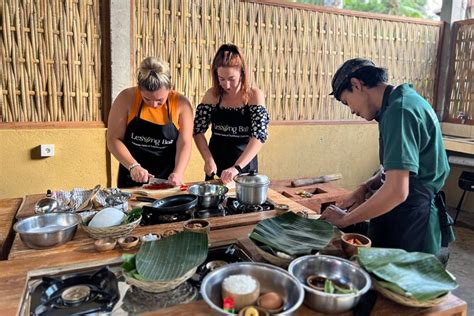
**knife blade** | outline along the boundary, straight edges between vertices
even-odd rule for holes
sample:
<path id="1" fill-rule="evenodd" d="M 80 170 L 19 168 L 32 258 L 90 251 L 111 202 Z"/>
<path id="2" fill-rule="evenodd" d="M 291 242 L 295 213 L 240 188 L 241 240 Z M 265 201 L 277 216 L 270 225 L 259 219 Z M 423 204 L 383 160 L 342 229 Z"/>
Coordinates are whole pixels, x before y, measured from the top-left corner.
<path id="1" fill-rule="evenodd" d="M 148 184 L 155 184 L 168 183 L 168 179 L 164 179 L 160 178 L 150 177 L 149 180 Z"/>

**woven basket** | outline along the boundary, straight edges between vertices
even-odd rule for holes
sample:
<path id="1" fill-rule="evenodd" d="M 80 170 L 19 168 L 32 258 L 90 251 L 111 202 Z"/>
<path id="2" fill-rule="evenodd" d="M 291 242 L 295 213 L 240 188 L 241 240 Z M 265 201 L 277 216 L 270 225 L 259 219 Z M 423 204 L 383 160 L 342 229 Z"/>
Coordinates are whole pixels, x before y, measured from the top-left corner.
<path id="1" fill-rule="evenodd" d="M 293 259 L 288 259 L 279 257 L 269 253 L 260 248 L 259 246 L 255 245 L 258 253 L 267 261 L 272 264 L 286 269 L 289 265 Z"/>
<path id="2" fill-rule="evenodd" d="M 180 285 L 193 276 L 197 269 L 197 267 L 194 267 L 181 277 L 173 280 L 167 281 L 144 281 L 136 279 L 127 273 L 123 273 L 127 283 L 147 292 L 158 293 L 169 291 L 174 289 Z"/>
<path id="3" fill-rule="evenodd" d="M 372 277 L 372 284 L 375 290 L 377 291 L 385 297 L 399 304 L 411 307 L 433 307 L 438 305 L 444 302 L 447 298 L 449 293 L 431 300 L 420 302 L 389 290 L 380 285 L 376 279 Z"/>
<path id="4" fill-rule="evenodd" d="M 109 238 L 118 238 L 126 236 L 130 234 L 139 224 L 142 218 L 141 215 L 138 219 L 130 223 L 116 226 L 97 228 L 99 227 L 90 227 L 85 224 L 85 222 L 81 222 L 81 226 L 84 231 L 92 238 L 96 239 Z"/>

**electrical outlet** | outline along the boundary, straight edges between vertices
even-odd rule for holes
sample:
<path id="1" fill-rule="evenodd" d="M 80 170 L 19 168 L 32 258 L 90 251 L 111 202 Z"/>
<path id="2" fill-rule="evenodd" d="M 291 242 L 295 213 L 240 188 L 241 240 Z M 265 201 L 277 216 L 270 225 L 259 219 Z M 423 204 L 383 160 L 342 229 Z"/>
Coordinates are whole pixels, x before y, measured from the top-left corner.
<path id="1" fill-rule="evenodd" d="M 40 156 L 43 157 L 53 157 L 55 154 L 55 145 L 53 144 L 41 144 L 40 147 Z"/>

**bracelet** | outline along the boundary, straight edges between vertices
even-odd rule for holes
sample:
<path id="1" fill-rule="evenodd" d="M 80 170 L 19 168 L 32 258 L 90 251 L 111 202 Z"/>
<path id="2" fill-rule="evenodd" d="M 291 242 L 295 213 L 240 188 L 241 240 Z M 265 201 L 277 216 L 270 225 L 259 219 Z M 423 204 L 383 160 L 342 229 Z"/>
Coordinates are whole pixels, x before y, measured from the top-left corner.
<path id="1" fill-rule="evenodd" d="M 136 167 L 140 166 L 140 164 L 138 163 L 135 163 L 131 164 L 128 168 L 129 172 L 130 172 Z"/>
<path id="2" fill-rule="evenodd" d="M 239 165 L 235 165 L 234 167 L 238 172 L 239 174 L 243 172 L 243 170 Z"/>

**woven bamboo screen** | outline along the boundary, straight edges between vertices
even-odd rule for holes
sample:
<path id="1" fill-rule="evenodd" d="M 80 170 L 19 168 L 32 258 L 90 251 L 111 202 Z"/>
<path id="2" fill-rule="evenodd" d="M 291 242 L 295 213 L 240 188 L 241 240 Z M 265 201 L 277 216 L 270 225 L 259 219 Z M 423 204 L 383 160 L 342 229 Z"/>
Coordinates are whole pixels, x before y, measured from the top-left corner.
<path id="1" fill-rule="evenodd" d="M 366 57 L 389 69 L 391 83 L 411 82 L 420 93 L 432 103 L 435 90 L 437 56 L 441 24 L 421 20 L 416 23 L 397 20 L 389 20 L 328 12 L 322 12 L 258 3 L 241 2 L 237 0 L 136 0 L 134 18 L 134 77 L 140 61 L 145 57 L 152 55 L 159 57 L 170 63 L 176 89 L 188 96 L 194 105 L 199 103 L 204 93 L 211 85 L 210 64 L 215 53 L 220 45 L 227 42 L 235 43 L 243 49 L 254 83 L 266 93 L 266 104 L 272 120 L 322 120 L 355 119 L 347 108 L 337 104 L 329 95 L 331 78 L 337 68 L 344 60 L 355 57 Z"/>
<path id="2" fill-rule="evenodd" d="M 102 121 L 101 106 L 101 40 L 99 12 L 99 2 L 88 0 L 10 0 L 1 2 L 2 21 L 1 54 L 1 92 L 0 122 L 94 121 Z"/>
<path id="3" fill-rule="evenodd" d="M 445 120 L 458 123 L 461 119 L 459 114 L 464 113 L 466 116 L 466 123 L 474 124 L 474 19 L 469 20 L 455 23 L 453 35 L 454 45 L 454 55 L 451 66 L 452 72 L 451 74 L 450 87 L 448 87 L 447 111 Z"/>

